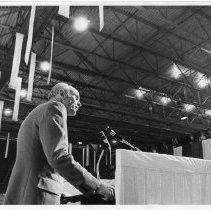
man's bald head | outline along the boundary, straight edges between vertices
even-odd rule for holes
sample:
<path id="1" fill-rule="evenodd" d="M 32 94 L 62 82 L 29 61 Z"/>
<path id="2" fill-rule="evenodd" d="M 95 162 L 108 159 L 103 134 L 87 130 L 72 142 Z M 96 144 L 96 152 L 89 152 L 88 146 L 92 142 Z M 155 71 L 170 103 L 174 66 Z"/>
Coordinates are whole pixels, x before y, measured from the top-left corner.
<path id="1" fill-rule="evenodd" d="M 76 89 L 70 85 L 69 85 L 65 83 L 57 83 L 51 90 L 48 96 L 48 100 L 49 99 L 56 97 L 58 95 L 64 96 L 63 95 L 64 93 L 72 95 L 73 94 L 78 94 L 78 93 L 77 89 Z"/>
<path id="2" fill-rule="evenodd" d="M 75 116 L 77 111 L 81 106 L 79 92 L 73 87 L 72 86 L 65 83 L 58 83 L 52 88 L 48 96 L 48 99 L 51 100 L 55 100 L 60 102 L 64 104 L 67 110 L 67 114 L 70 116 Z"/>

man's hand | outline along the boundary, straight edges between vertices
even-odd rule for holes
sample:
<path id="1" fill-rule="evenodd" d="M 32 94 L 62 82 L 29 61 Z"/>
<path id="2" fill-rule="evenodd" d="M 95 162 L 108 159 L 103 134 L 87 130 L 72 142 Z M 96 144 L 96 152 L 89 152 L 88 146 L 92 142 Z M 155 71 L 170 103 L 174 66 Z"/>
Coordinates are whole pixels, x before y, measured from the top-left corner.
<path id="1" fill-rule="evenodd" d="M 96 193 L 101 195 L 104 197 L 101 199 L 106 200 L 114 200 L 115 198 L 115 191 L 113 186 L 101 183 L 99 187 L 96 192 Z"/>

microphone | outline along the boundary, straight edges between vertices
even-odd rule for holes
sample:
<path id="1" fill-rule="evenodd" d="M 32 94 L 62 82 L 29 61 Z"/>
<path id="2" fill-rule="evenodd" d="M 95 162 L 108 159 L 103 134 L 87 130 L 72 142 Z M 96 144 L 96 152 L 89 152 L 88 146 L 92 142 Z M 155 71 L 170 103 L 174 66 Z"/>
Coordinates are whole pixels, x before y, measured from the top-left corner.
<path id="1" fill-rule="evenodd" d="M 109 135 L 116 138 L 124 138 L 122 136 L 118 135 L 117 134 L 115 131 L 108 126 L 107 126 L 105 130 L 107 132 L 108 132 Z"/>
<path id="2" fill-rule="evenodd" d="M 124 139 L 124 137 L 120 135 L 116 134 L 117 133 L 113 130 L 108 126 L 107 126 L 105 130 L 106 130 L 106 133 L 107 131 L 109 135 L 113 137 L 118 141 L 116 142 L 120 142 L 128 146 L 132 149 L 138 151 L 140 151 L 140 149 L 130 143 Z"/>

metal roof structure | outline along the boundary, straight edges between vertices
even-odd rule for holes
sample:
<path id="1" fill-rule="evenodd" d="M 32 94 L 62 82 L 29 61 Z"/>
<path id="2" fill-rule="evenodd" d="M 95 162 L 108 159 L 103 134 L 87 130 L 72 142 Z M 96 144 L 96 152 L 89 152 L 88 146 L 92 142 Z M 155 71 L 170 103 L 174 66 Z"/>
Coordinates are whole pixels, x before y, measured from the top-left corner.
<path id="1" fill-rule="evenodd" d="M 37 6 L 34 27 L 32 51 L 36 53 L 37 59 L 32 104 L 22 99 L 21 102 L 18 122 L 14 122 L 8 117 L 3 117 L 1 136 L 9 132 L 15 137 L 21 122 L 35 106 L 47 100 L 47 94 L 52 86 L 58 82 L 62 81 L 72 85 L 79 90 L 83 106 L 74 118 L 68 118 L 69 137 L 71 141 L 94 141 L 97 137 L 98 133 L 108 125 L 137 145 L 150 144 L 159 144 L 172 141 L 173 138 L 182 138 L 187 135 L 205 130 L 210 127 L 211 116 L 207 114 L 211 108 L 210 80 L 211 72 L 211 7 L 205 6 L 104 6 L 104 29 L 99 33 L 99 8 L 95 6 L 70 6 L 70 19 L 58 15 L 58 7 L 48 6 Z M 13 108 L 15 91 L 8 87 L 12 64 L 16 31 L 27 37 L 28 27 L 31 7 L 0 7 L 0 69 L 1 73 L 0 94 L 0 99 L 5 101 L 5 106 Z M 50 59 L 51 33 L 53 25 L 55 33 L 51 84 L 47 85 L 48 73 L 40 70 L 39 62 Z M 90 21 L 90 26 L 87 31 L 79 33 L 73 27 L 73 19 L 81 15 L 86 16 Z M 19 76 L 23 78 L 23 87 L 27 88 L 28 82 L 29 66 L 26 66 L 22 59 Z M 193 105 L 194 109 L 190 111 L 184 108 L 185 104 Z M 172 77 L 172 71 L 178 71 L 178 78 Z M 206 85 L 202 87 L 199 85 L 201 80 L 206 80 Z M 180 120 L 183 115 L 187 116 L 187 120 Z M 22 45 L 26 46 L 26 37 Z M 165 99 L 169 99 L 169 103 L 164 103 Z"/>

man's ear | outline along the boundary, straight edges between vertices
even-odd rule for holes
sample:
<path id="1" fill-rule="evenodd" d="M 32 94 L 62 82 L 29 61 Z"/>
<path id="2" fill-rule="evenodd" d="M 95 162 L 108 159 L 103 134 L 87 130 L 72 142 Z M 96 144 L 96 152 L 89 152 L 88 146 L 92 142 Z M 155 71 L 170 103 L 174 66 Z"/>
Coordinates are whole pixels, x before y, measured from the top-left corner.
<path id="1" fill-rule="evenodd" d="M 65 96 L 65 94 L 64 90 L 60 90 L 60 97 L 61 95 L 64 99 Z"/>

